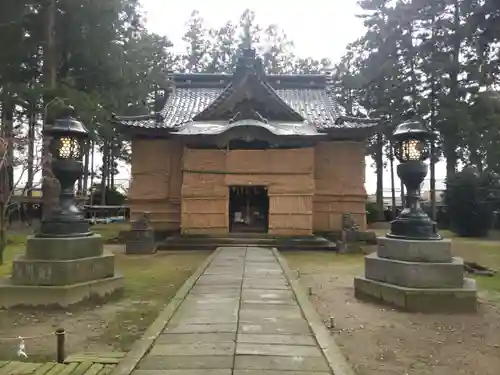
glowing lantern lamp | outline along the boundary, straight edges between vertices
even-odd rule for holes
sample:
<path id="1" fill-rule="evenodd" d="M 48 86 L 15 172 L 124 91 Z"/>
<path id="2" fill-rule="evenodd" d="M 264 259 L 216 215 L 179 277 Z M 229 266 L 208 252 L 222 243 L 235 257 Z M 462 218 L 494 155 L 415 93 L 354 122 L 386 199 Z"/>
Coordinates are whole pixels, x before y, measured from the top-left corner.
<path id="1" fill-rule="evenodd" d="M 52 125 L 47 125 L 43 135 L 50 137 L 50 150 L 52 157 L 52 171 L 54 176 L 60 184 L 59 204 L 47 217 L 42 220 L 38 237 L 79 237 L 93 235 L 89 230 L 89 224 L 76 204 L 74 193 L 74 183 L 83 174 L 83 167 L 82 160 L 84 143 L 88 137 L 88 131 L 82 123 L 74 118 L 74 108 L 69 106 L 62 111 L 61 116 L 56 119 Z"/>
<path id="2" fill-rule="evenodd" d="M 427 174 L 427 165 L 423 162 L 430 157 L 429 148 L 429 142 L 433 137 L 433 135 L 422 122 L 415 120 L 413 111 L 406 114 L 410 119 L 397 126 L 393 133 L 393 139 L 395 143 L 394 150 L 394 154 L 400 163 L 397 167 L 397 174 L 405 185 L 407 192 L 404 209 L 396 219 L 391 224 L 390 230 L 386 237 L 393 238 L 419 240 L 436 240 L 441 238 L 437 231 L 437 226 L 422 209 L 420 205 L 420 187 Z"/>

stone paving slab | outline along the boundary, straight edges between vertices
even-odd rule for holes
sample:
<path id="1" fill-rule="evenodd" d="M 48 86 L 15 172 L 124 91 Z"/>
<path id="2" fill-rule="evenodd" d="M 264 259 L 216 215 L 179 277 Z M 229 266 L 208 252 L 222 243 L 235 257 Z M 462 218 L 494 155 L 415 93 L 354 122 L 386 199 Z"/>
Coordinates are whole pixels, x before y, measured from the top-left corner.
<path id="1" fill-rule="evenodd" d="M 207 285 L 209 286 L 200 286 L 195 288 L 191 291 L 191 295 L 212 295 L 216 293 L 221 297 L 238 297 L 241 290 L 241 286 L 227 287 L 221 287 L 213 286 Z"/>
<path id="2" fill-rule="evenodd" d="M 216 315 L 217 310 L 214 310 L 214 313 L 210 314 L 210 316 L 204 316 L 188 317 L 184 316 L 180 317 L 176 317 L 172 319 L 170 324 L 178 326 L 193 325 L 209 325 L 214 324 L 237 323 L 238 319 L 237 315 L 233 314 L 232 316 Z"/>
<path id="3" fill-rule="evenodd" d="M 269 344 L 255 343 L 251 344 L 247 343 L 238 343 L 236 349 L 236 355 L 259 355 L 263 356 L 267 355 L 293 357 L 316 357 L 323 358 L 323 355 L 319 347 L 313 346 L 304 346 L 289 344 L 285 344 L 281 345 L 277 344 Z"/>
<path id="4" fill-rule="evenodd" d="M 267 290 L 251 289 L 247 289 L 242 292 L 241 300 L 243 305 L 248 303 L 255 304 L 277 304 L 290 305 L 297 306 L 297 303 L 292 292 L 288 290 L 275 290 L 271 291 Z"/>
<path id="5" fill-rule="evenodd" d="M 236 342 L 236 333 L 194 333 L 192 334 L 161 334 L 156 341 L 155 344 L 163 344 L 167 343 L 171 344 L 182 343 L 222 343 L 229 342 L 233 343 Z"/>
<path id="6" fill-rule="evenodd" d="M 325 359 L 317 357 L 288 357 L 264 355 L 237 355 L 235 359 L 234 368 L 235 370 L 239 369 L 258 370 L 271 370 L 290 371 L 294 370 L 316 372 L 320 371 L 329 373 L 330 369 Z"/>
<path id="7" fill-rule="evenodd" d="M 138 370 L 178 370 L 183 369 L 187 370 L 196 369 L 233 369 L 234 355 L 222 355 L 218 356 L 208 355 L 174 356 L 164 355 L 152 355 L 149 354 L 139 363 Z"/>
<path id="8" fill-rule="evenodd" d="M 180 333 L 184 334 L 201 333 L 231 333 L 237 331 L 237 325 L 228 323 L 226 324 L 214 323 L 216 324 L 199 324 L 181 325 L 167 326 L 164 331 L 166 333 Z"/>
<path id="9" fill-rule="evenodd" d="M 239 344 L 243 343 L 262 344 L 275 344 L 288 345 L 317 346 L 317 343 L 312 335 L 276 335 L 256 334 L 252 334 L 238 333 L 237 340 Z"/>
<path id="10" fill-rule="evenodd" d="M 139 370 L 133 371 L 131 375 L 232 375 L 233 373 L 231 369 L 223 369 L 201 370 L 194 370 L 192 369 L 188 370 L 182 369 L 184 370 Z M 281 375 L 280 373 L 275 375 Z M 290 375 L 295 375 L 291 373 Z M 301 375 L 300 373 L 296 375 Z"/>
<path id="11" fill-rule="evenodd" d="M 325 335 L 329 335 L 324 326 L 319 341 L 317 331 L 318 323 L 309 323 L 310 308 L 305 312 L 303 304 L 308 303 L 306 295 L 299 297 L 290 275 L 279 254 L 272 249 L 252 247 L 228 247 L 218 249 L 206 267 L 189 286 L 182 297 L 177 298 L 178 304 L 155 336 L 155 340 L 144 353 L 132 372 L 120 372 L 111 375 L 214 375 L 322 375 L 333 374 L 331 361 L 327 355 L 331 351 L 325 343 Z M 353 375 L 349 372 L 336 371 L 334 375 Z"/>
<path id="12" fill-rule="evenodd" d="M 258 370 L 234 370 L 232 375 L 331 375 L 331 372 L 320 372 L 300 371 L 292 371 Z M 149 375 L 155 375 L 154 373 Z M 140 375 L 142 374 L 137 374 Z M 178 374 L 181 375 L 183 374 Z"/>
<path id="13" fill-rule="evenodd" d="M 151 355 L 180 356 L 216 356 L 233 355 L 235 351 L 235 342 L 224 342 L 222 343 L 200 343 L 178 344 L 170 344 L 172 343 L 164 344 L 156 343 L 152 348 L 149 354 Z"/>
<path id="14" fill-rule="evenodd" d="M 308 323 L 302 320 L 286 321 L 280 320 L 279 323 L 277 318 L 269 318 L 265 320 L 256 320 L 249 322 L 239 323 L 238 332 L 250 334 L 271 334 L 294 335 L 310 334 L 310 329 Z"/>

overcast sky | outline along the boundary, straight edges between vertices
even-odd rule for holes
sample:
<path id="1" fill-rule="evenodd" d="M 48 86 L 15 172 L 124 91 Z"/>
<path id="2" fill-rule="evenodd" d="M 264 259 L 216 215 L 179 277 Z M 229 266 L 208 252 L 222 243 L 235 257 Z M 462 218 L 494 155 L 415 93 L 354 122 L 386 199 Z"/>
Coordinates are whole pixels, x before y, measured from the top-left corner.
<path id="1" fill-rule="evenodd" d="M 228 20 L 238 21 L 239 17 L 247 7 L 256 12 L 257 23 L 265 25 L 274 23 L 280 26 L 295 45 L 296 53 L 303 57 L 309 56 L 316 58 L 328 57 L 334 62 L 338 61 L 344 53 L 346 45 L 364 34 L 363 22 L 355 16 L 361 12 L 355 0 L 310 0 L 306 1 L 260 0 L 245 1 L 239 0 L 192 0 L 178 1 L 156 0 L 142 0 L 143 8 L 147 18 L 147 26 L 151 31 L 168 36 L 174 44 L 174 50 L 183 51 L 182 36 L 186 29 L 186 22 L 193 10 L 198 10 L 205 20 L 208 27 L 222 26 Z M 371 160 L 367 158 L 366 188 L 368 194 L 373 194 L 376 190 L 374 169 L 370 168 Z M 445 178 L 444 167 L 440 164 L 437 169 L 437 179 Z M 387 169 L 384 178 L 384 185 L 386 189 L 390 189 L 390 177 Z M 395 183 L 399 187 L 399 180 Z"/>

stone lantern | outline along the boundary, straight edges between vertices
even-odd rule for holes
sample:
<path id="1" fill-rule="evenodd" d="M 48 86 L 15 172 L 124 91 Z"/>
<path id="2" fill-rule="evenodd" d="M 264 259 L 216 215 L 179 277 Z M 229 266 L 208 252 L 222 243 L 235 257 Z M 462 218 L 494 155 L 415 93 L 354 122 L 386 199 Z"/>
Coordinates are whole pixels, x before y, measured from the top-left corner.
<path id="1" fill-rule="evenodd" d="M 377 238 L 377 251 L 365 257 L 365 275 L 356 277 L 354 281 L 355 296 L 360 299 L 375 301 L 394 306 L 402 310 L 418 312 L 468 312 L 477 310 L 476 284 L 474 280 L 464 278 L 464 264 L 462 259 L 452 256 L 450 240 L 444 239 L 437 233 L 437 226 L 420 207 L 420 187 L 427 173 L 427 165 L 423 162 L 429 157 L 428 142 L 432 137 L 432 133 L 419 121 L 414 117 L 397 126 L 393 134 L 395 145 L 395 155 L 400 163 L 396 169 L 407 190 L 406 203 L 402 212 L 391 224 L 388 235 Z"/>
<path id="2" fill-rule="evenodd" d="M 61 117 L 55 120 L 54 124 L 47 127 L 45 131 L 47 136 L 51 137 L 50 150 L 52 157 L 52 169 L 54 176 L 58 181 L 60 185 L 60 193 L 58 206 L 50 213 L 46 219 L 42 220 L 38 237 L 79 237 L 93 235 L 89 230 L 89 223 L 84 217 L 80 209 L 76 205 L 74 194 L 74 183 L 82 175 L 83 171 L 82 159 L 84 146 L 84 142 L 88 139 L 88 131 L 82 123 L 74 118 L 74 107 L 67 107 L 63 112 Z"/>
<path id="3" fill-rule="evenodd" d="M 433 136 L 423 123 L 415 119 L 411 119 L 397 126 L 393 134 L 393 140 L 395 141 L 394 154 L 397 159 L 400 163 L 397 167 L 397 173 L 405 186 L 407 191 L 404 209 L 396 219 L 391 224 L 390 231 L 386 236 L 392 238 L 425 240 L 438 240 L 442 238 L 437 232 L 437 226 L 420 207 L 420 187 L 427 174 L 427 166 L 424 161 L 429 158 L 429 142 Z"/>
<path id="4" fill-rule="evenodd" d="M 38 233 L 27 238 L 26 252 L 13 261 L 12 276 L 8 279 L 0 280 L 0 308 L 10 308 L 19 306 L 32 307 L 65 307 L 89 300 L 104 301 L 123 292 L 123 277 L 115 273 L 115 255 L 104 249 L 102 237 L 89 231 L 89 225 L 75 202 L 74 191 L 74 182 L 83 174 L 82 157 L 83 145 L 88 135 L 87 130 L 83 124 L 74 118 L 74 109 L 67 106 L 53 124 L 47 126 L 45 135 L 51 136 L 50 150 L 52 155 L 52 167 L 54 176 L 59 182 L 61 187 L 59 204 L 42 222 Z"/>

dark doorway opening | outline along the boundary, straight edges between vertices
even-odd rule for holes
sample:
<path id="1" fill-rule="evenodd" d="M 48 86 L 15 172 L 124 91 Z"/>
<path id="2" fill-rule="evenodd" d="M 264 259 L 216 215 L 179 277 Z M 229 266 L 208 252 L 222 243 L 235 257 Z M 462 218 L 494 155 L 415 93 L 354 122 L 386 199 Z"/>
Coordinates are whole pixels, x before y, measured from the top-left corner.
<path id="1" fill-rule="evenodd" d="M 269 201 L 267 187 L 263 186 L 230 186 L 229 203 L 229 228 L 230 232 L 241 232 L 264 233 L 268 233 Z"/>

